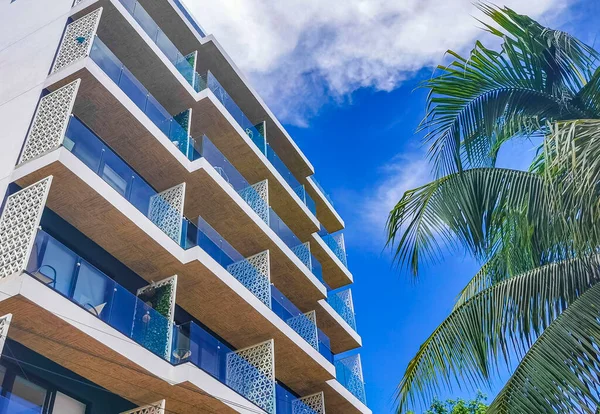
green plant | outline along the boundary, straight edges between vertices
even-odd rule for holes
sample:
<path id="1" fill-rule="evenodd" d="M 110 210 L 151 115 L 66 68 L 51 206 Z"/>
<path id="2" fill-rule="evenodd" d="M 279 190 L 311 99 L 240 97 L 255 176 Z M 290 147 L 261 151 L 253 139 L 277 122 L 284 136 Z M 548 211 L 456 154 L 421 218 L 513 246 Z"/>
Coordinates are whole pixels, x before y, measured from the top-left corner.
<path id="1" fill-rule="evenodd" d="M 161 287 L 157 288 L 154 297 L 155 299 L 152 303 L 153 308 L 167 319 L 170 315 L 171 311 L 171 307 L 172 285 L 169 283 Z"/>
<path id="2" fill-rule="evenodd" d="M 153 309 L 164 317 L 160 317 L 152 312 L 149 312 L 145 309 L 139 309 L 140 314 L 136 319 L 134 332 L 147 349 L 151 350 L 158 355 L 165 355 L 168 345 L 168 334 L 171 327 L 169 320 L 171 309 L 171 304 L 172 284 L 165 284 L 165 285 L 155 288 L 152 295 L 147 295 L 150 297 L 141 296 L 145 300 L 146 306 Z"/>
<path id="3" fill-rule="evenodd" d="M 457 399 L 455 400 L 449 399 L 443 402 L 434 397 L 434 399 L 429 409 L 423 414 L 486 414 L 487 409 L 487 405 L 485 405 L 486 397 L 485 395 L 478 391 L 476 397 L 470 401 L 466 401 L 463 399 Z M 410 414 L 414 414 L 411 411 Z"/>
<path id="4" fill-rule="evenodd" d="M 598 182 L 600 175 L 600 75 L 597 51 L 566 33 L 550 29 L 512 10 L 479 4 L 480 9 L 492 22 L 484 27 L 503 42 L 500 51 L 489 50 L 478 41 L 468 59 L 449 51 L 454 60 L 449 66 L 439 68 L 440 73 L 422 85 L 430 90 L 427 114 L 422 124 L 437 179 L 405 194 L 388 216 L 389 244 L 394 247 L 397 264 L 407 266 L 416 277 L 424 261 L 441 258 L 444 250 L 465 249 L 481 262 L 482 268 L 462 291 L 451 314 L 423 344 L 407 368 L 397 392 L 399 413 L 419 401 L 426 406 L 440 386 L 485 387 L 496 377 L 501 363 L 509 367 L 514 359 L 520 363 L 487 412 L 492 413 L 565 413 L 594 411 L 600 404 L 600 301 L 600 279 L 599 236 L 600 204 Z M 500 147 L 508 140 L 536 135 L 544 139 L 529 172 L 495 168 L 496 158 Z"/>

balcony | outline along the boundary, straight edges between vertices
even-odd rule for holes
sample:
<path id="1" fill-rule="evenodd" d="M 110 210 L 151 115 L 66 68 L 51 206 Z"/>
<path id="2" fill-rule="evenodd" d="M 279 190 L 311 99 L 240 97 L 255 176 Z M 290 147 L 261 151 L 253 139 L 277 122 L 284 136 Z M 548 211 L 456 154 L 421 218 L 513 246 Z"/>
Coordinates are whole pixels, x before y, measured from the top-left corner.
<path id="1" fill-rule="evenodd" d="M 325 412 L 323 393 L 318 393 L 302 398 L 300 398 L 285 387 L 278 383 L 276 384 L 276 414 L 317 414 Z"/>
<path id="2" fill-rule="evenodd" d="M 269 207 L 268 224 L 269 226 L 275 233 L 291 250 L 300 260 L 322 284 L 324 284 L 322 266 L 315 256 L 311 253 L 310 244 L 301 242 L 299 238 L 294 233 L 278 215 Z"/>
<path id="3" fill-rule="evenodd" d="M 344 320 L 352 329 L 356 331 L 356 326 L 354 308 L 350 288 L 347 288 L 328 292 L 327 302 Z"/>
<path id="4" fill-rule="evenodd" d="M 261 302 L 252 285 L 230 266 L 242 269 L 244 277 L 263 279 L 255 267 L 238 253 L 201 219 L 181 222 L 166 220 L 164 214 L 153 215 L 151 205 L 166 206 L 147 183 L 119 158 L 75 117 L 71 117 L 62 147 L 49 152 L 23 164 L 15 170 L 15 179 L 19 185 L 26 186 L 50 175 L 55 176 L 48 198 L 48 206 L 123 263 L 148 281 L 157 280 L 173 274 L 179 275 L 178 300 L 183 308 L 192 314 L 200 317 L 218 334 L 238 348 L 243 348 L 272 337 L 279 344 L 275 353 L 283 359 L 278 366 L 279 377 L 299 392 L 304 392 L 304 387 L 314 387 L 332 375 L 333 366 L 305 341 L 298 336 Z M 310 367 L 308 376 L 301 380 L 296 377 L 299 367 Z M 162 211 L 167 215 L 172 210 L 167 206 Z M 236 311 L 222 313 L 224 308 Z"/>
<path id="5" fill-rule="evenodd" d="M 176 6 L 181 12 L 184 16 L 190 25 L 196 30 L 197 34 L 201 37 L 205 37 L 205 33 L 204 32 L 196 21 L 195 19 L 187 9 L 185 5 L 179 0 L 173 0 L 173 2 Z"/>
<path id="6" fill-rule="evenodd" d="M 180 337 L 181 326 L 176 326 L 164 315 L 150 305 L 118 284 L 112 279 L 44 231 L 39 230 L 36 236 L 32 253 L 26 271 L 43 284 L 76 304 L 136 343 L 157 356 L 172 364 L 180 364 L 189 360 L 224 384 L 232 388 L 233 380 L 225 375 L 217 376 L 204 365 L 197 363 L 189 357 L 192 353 L 192 348 L 185 350 L 186 361 L 182 361 L 183 350 Z M 266 380 L 253 374 L 245 378 L 235 380 L 245 386 L 234 388 L 247 400 L 246 405 L 261 404 L 251 393 L 245 391 L 252 388 L 252 383 L 256 381 L 262 382 Z M 204 329 L 204 348 L 198 349 L 197 345 L 193 350 L 199 355 L 213 350 L 206 344 L 219 342 Z M 235 350 L 223 347 L 224 358 L 231 357 Z"/>
<path id="7" fill-rule="evenodd" d="M 316 214 L 322 226 L 330 232 L 336 232 L 343 229 L 345 227 L 345 223 L 335 208 L 332 199 L 316 179 L 314 175 L 307 177 L 304 181 L 306 190 L 316 202 Z"/>
<path id="8" fill-rule="evenodd" d="M 271 285 L 271 310 L 277 315 L 293 329 L 314 348 L 330 362 L 334 362 L 329 338 L 317 326 L 314 314 L 310 315 L 311 313 L 306 314 L 302 312 L 273 285 Z"/>
<path id="9" fill-rule="evenodd" d="M 316 215 L 316 205 L 312 198 L 306 193 L 305 186 L 300 183 L 274 150 L 271 145 L 268 144 L 264 134 L 259 131 L 256 125 L 251 122 L 227 92 L 212 73 L 209 70 L 206 74 L 198 77 L 199 81 L 195 86 L 197 92 L 208 89 L 212 92 L 251 139 L 258 148 L 267 158 L 288 184 L 306 205 L 313 215 Z"/>
<path id="10" fill-rule="evenodd" d="M 166 189 L 185 181 L 187 185 L 185 211 L 189 218 L 201 214 L 215 226 L 216 230 L 233 241 L 235 247 L 246 257 L 267 249 L 271 251 L 273 281 L 285 280 L 285 294 L 302 307 L 308 306 L 325 296 L 325 288 L 316 281 L 306 280 L 310 273 L 302 268 L 302 263 L 293 264 L 291 252 L 287 251 L 261 228 L 260 219 L 252 217 L 237 200 L 254 200 L 247 205 L 259 211 L 260 197 L 249 197 L 254 191 L 233 166 L 208 138 L 204 136 L 198 140 L 190 140 L 187 131 L 158 102 L 106 47 L 97 36 L 91 46 L 90 57 L 59 72 L 49 80 L 49 89 L 54 90 L 79 76 L 82 80 L 73 111 L 99 134 L 106 138 L 108 143 L 157 188 Z M 119 119 L 119 123 L 106 122 L 111 119 Z M 223 180 L 216 178 L 220 173 Z"/>
<path id="11" fill-rule="evenodd" d="M 344 237 L 342 232 L 330 235 L 323 227 L 320 232 L 312 234 L 312 240 L 313 252 L 322 264 L 324 279 L 328 286 L 334 289 L 353 283 L 353 277 L 348 268 Z"/>
<path id="12" fill-rule="evenodd" d="M 138 2 L 126 0 L 98 0 L 94 2 L 84 2 L 74 10 L 74 19 L 83 16 L 99 6 L 104 6 L 97 32 L 105 44 L 114 52 L 157 99 L 173 114 L 178 114 L 191 108 L 199 115 L 194 117 L 191 123 L 191 131 L 194 136 L 209 135 L 213 141 L 246 178 L 252 181 L 260 181 L 268 177 L 270 181 L 273 205 L 296 231 L 318 231 L 318 221 L 309 208 L 313 206 L 308 195 L 302 198 L 296 195 L 305 191 L 297 187 L 291 188 L 265 156 L 267 152 L 265 145 L 264 128 L 260 133 L 255 125 L 250 124 L 242 113 L 233 109 L 237 105 L 230 100 L 226 109 L 212 93 L 203 92 L 198 95 L 191 86 L 199 77 L 195 71 L 191 76 L 187 73 L 186 61 L 194 63 L 192 54 L 188 55 L 182 60 L 183 55 L 165 44 L 171 44 L 166 37 L 157 34 L 160 30 L 154 21 L 147 19 L 147 14 Z M 247 135 L 246 130 L 250 132 L 252 139 Z M 127 38 L 129 42 L 123 42 L 122 38 Z M 230 124 L 216 126 L 216 123 Z M 130 15 L 131 10 L 138 15 Z M 183 64 L 186 70 L 180 70 Z"/>
<path id="13" fill-rule="evenodd" d="M 10 197 L 5 207 L 2 226 L 9 232 L 7 236 L 14 246 L 26 240 L 27 253 L 21 250 L 13 259 L 20 263 L 9 277 L 3 277 L 2 284 L 3 296 L 0 300 L 0 310 L 13 313 L 13 318 L 5 327 L 4 334 L 16 341 L 122 397 L 139 402 L 150 402 L 146 398 L 167 398 L 173 411 L 188 412 L 196 405 L 220 412 L 245 412 L 241 407 L 262 412 L 257 406 L 240 394 L 235 394 L 224 384 L 220 384 L 199 370 L 172 366 L 170 348 L 171 322 L 161 313 L 169 311 L 169 307 L 156 306 L 156 310 L 132 294 L 46 232 L 38 229 L 31 220 L 41 212 L 47 180 Z M 28 215 L 17 222 L 9 218 L 18 211 L 23 211 L 28 208 Z"/>
<path id="14" fill-rule="evenodd" d="M 336 370 L 336 379 L 360 401 L 366 405 L 366 400 L 365 387 L 362 372 L 362 368 L 360 359 L 360 355 L 355 355 L 343 359 L 337 360 L 335 364 Z"/>
<path id="15" fill-rule="evenodd" d="M 299 180 L 314 173 L 313 167 L 286 131 L 220 45 L 212 35 L 199 39 L 187 25 L 181 23 L 182 19 L 177 12 L 177 7 L 168 0 L 141 0 L 141 2 L 152 17 L 178 47 L 181 51 L 198 51 L 198 63 L 196 68 L 199 73 L 205 73 L 209 70 L 218 75 L 221 82 L 226 89 L 251 120 L 265 121 L 269 132 L 269 141 L 276 152 Z"/>
<path id="16" fill-rule="evenodd" d="M 138 1 L 134 0 L 118 0 L 141 27 L 148 36 L 160 50 L 168 60 L 186 80 L 190 86 L 194 85 L 196 81 L 195 65 L 192 61 L 196 58 L 192 54 L 185 56 L 181 53 L 173 43 L 154 21 Z"/>
<path id="17" fill-rule="evenodd" d="M 200 216 L 192 221 L 184 217 L 179 232 L 169 224 L 165 227 L 162 222 L 165 218 L 171 222 L 171 210 L 159 215 L 153 214 L 152 206 L 158 204 L 154 201 L 158 196 L 160 201 L 158 208 L 170 210 L 174 207 L 160 199 L 161 195 L 146 182 L 94 133 L 75 117 L 71 117 L 65 136 L 64 146 L 127 200 L 139 211 L 147 217 L 184 249 L 188 249 L 198 246 L 225 269 L 230 269 L 233 264 L 244 265 L 244 279 L 237 279 L 260 299 L 260 293 L 256 292 L 257 279 L 265 277 Z M 277 294 L 272 303 L 287 303 L 287 309 L 298 309 L 281 293 L 272 285 L 271 290 L 275 290 Z M 333 359 L 328 347 L 316 347 L 329 362 L 333 363 Z M 276 312 L 286 323 L 293 316 Z M 233 271 L 232 275 L 237 278 L 237 273 Z"/>

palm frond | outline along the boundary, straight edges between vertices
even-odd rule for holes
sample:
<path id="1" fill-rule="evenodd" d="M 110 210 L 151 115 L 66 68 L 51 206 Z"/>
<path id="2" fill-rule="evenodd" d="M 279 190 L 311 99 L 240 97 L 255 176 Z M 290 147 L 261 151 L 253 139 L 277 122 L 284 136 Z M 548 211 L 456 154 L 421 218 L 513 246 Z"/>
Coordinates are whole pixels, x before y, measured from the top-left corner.
<path id="1" fill-rule="evenodd" d="M 511 355 L 521 356 L 552 321 L 571 303 L 600 280 L 599 259 L 595 257 L 588 259 L 580 258 L 547 265 L 503 281 L 479 293 L 454 311 L 433 333 L 424 343 L 409 364 L 397 390 L 398 413 L 415 404 L 418 396 L 425 406 L 443 388 L 451 388 L 453 383 L 458 383 L 467 388 L 475 389 L 486 385 L 498 368 L 499 359 L 509 363 Z"/>
<path id="2" fill-rule="evenodd" d="M 600 403 L 600 285 L 596 285 L 586 292 L 567 308 L 542 334 L 527 353 L 509 380 L 488 409 L 488 414 L 517 413 L 563 413 L 567 414 L 581 412 L 594 413 Z"/>
<path id="3" fill-rule="evenodd" d="M 501 224 L 493 254 L 489 260 L 485 263 L 460 293 L 455 304 L 454 309 L 458 308 L 475 295 L 510 277 L 532 270 L 537 267 L 556 261 L 563 260 L 571 256 L 572 252 L 565 252 L 561 255 L 557 255 L 557 249 L 545 249 L 541 246 L 536 244 L 539 240 L 537 228 L 530 226 L 528 217 L 524 214 L 504 215 L 504 220 Z M 525 231 L 528 227 L 531 231 Z"/>
<path id="4" fill-rule="evenodd" d="M 420 263 L 425 260 L 434 260 L 440 258 L 443 244 L 453 247 L 462 246 L 481 260 L 487 260 L 492 254 L 503 229 L 506 229 L 506 218 L 512 215 L 519 215 L 522 225 L 512 230 L 529 232 L 531 227 L 540 222 L 538 238 L 549 237 L 542 232 L 551 220 L 547 206 L 545 182 L 541 176 L 520 171 L 492 168 L 484 168 L 465 171 L 461 174 L 454 174 L 407 192 L 390 213 L 387 224 L 389 245 L 395 246 L 395 259 L 397 263 L 406 265 L 417 276 Z"/>
<path id="5" fill-rule="evenodd" d="M 556 205 L 555 209 L 562 212 L 565 221 L 569 223 L 575 245 L 581 250 L 587 246 L 594 248 L 600 244 L 600 236 L 597 230 L 597 221 L 600 216 L 600 206 L 599 202 L 600 188 L 600 120 L 579 120 L 567 122 L 555 123 L 550 128 L 551 133 L 544 143 L 544 173 L 548 181 L 552 181 L 555 193 L 562 197 L 554 197 L 553 201 Z"/>
<path id="6" fill-rule="evenodd" d="M 449 66 L 439 66 L 441 74 L 423 83 L 422 87 L 429 89 L 427 113 L 418 130 L 427 132 L 423 140 L 430 145 L 429 154 L 436 171 L 441 175 L 457 172 L 467 169 L 493 165 L 497 151 L 503 142 L 513 137 L 533 134 L 549 120 L 575 119 L 591 115 L 583 105 L 583 100 L 572 101 L 574 97 L 590 76 L 590 69 L 595 63 L 598 54 L 585 44 L 563 32 L 545 28 L 526 16 L 519 15 L 507 8 L 501 9 L 486 5 L 480 5 L 480 10 L 494 21 L 494 26 L 486 24 L 487 30 L 503 39 L 501 53 L 485 48 L 481 43 L 477 42 L 468 60 L 451 51 L 447 52 L 455 59 Z"/>
<path id="7" fill-rule="evenodd" d="M 587 83 L 581 88 L 574 98 L 574 103 L 579 107 L 586 108 L 589 117 L 595 119 L 600 118 L 600 69 L 597 69 Z"/>

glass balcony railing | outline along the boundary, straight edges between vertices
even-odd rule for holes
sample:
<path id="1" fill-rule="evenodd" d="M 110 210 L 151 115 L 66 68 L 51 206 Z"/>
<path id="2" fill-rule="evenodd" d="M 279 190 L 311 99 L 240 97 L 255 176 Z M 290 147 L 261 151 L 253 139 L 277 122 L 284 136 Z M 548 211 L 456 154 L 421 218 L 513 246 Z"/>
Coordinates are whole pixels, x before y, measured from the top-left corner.
<path id="1" fill-rule="evenodd" d="M 271 307 L 275 314 L 277 315 L 291 327 L 312 346 L 320 352 L 329 362 L 333 363 L 333 355 L 330 346 L 330 339 L 316 326 L 314 322 L 310 320 L 284 295 L 273 285 L 271 285 L 271 297 L 272 303 Z"/>
<path id="2" fill-rule="evenodd" d="M 195 86 L 195 90 L 199 92 L 207 88 L 210 89 L 217 98 L 225 107 L 230 114 L 251 139 L 263 154 L 266 154 L 266 140 L 264 136 L 252 122 L 248 118 L 239 107 L 227 92 L 221 85 L 212 72 L 208 71 L 207 74 L 197 77 L 198 81 Z"/>
<path id="3" fill-rule="evenodd" d="M 71 152 L 136 208 L 183 248 L 188 249 L 198 245 L 216 261 L 225 268 L 232 263 L 245 260 L 242 255 L 238 252 L 215 230 L 201 217 L 191 220 L 183 217 L 180 232 L 162 225 L 162 220 L 171 215 L 163 210 L 159 215 L 152 214 L 153 200 L 161 195 L 136 172 L 93 132 L 76 117 L 72 115 L 64 139 L 63 146 Z M 167 210 L 173 208 L 165 202 L 160 207 Z"/>
<path id="4" fill-rule="evenodd" d="M 307 206 L 313 214 L 316 214 L 316 206 L 313 200 L 306 192 L 303 185 L 301 185 L 284 163 L 270 146 L 266 142 L 264 135 L 258 129 L 247 117 L 215 77 L 209 70 L 205 75 L 198 77 L 199 81 L 196 86 L 196 91 L 200 92 L 206 88 L 210 89 L 217 98 L 225 107 L 230 114 L 251 139 L 259 149 L 268 159 L 271 163 Z"/>
<path id="5" fill-rule="evenodd" d="M 308 177 L 316 186 L 326 198 L 332 206 L 334 205 L 333 201 L 331 197 L 324 189 L 317 179 L 316 179 L 314 175 Z"/>
<path id="6" fill-rule="evenodd" d="M 46 232 L 39 229 L 27 268 L 29 274 L 89 312 L 137 343 L 162 358 L 169 358 L 170 347 L 169 338 L 170 322 L 162 315 L 93 266 Z"/>
<path id="7" fill-rule="evenodd" d="M 175 4 L 190 23 L 198 33 L 201 37 L 205 37 L 205 34 L 198 24 L 195 19 L 192 15 L 187 9 L 185 5 L 179 0 L 172 0 Z"/>
<path id="8" fill-rule="evenodd" d="M 72 116 L 68 125 L 63 146 L 83 162 L 137 209 L 157 225 L 162 230 L 160 223 L 153 220 L 150 207 L 153 197 L 157 197 L 158 193 L 105 143 L 76 117 Z M 201 217 L 191 220 L 184 217 L 182 221 L 182 226 L 179 245 L 183 248 L 187 249 L 197 246 L 201 248 L 226 270 L 231 264 L 244 262 L 248 264 L 244 269 L 244 277 L 240 278 L 234 271 L 229 272 L 254 294 L 255 284 L 248 275 L 249 270 L 254 269 L 255 278 L 265 277 L 213 228 Z M 164 231 L 167 235 L 173 238 L 171 233 Z M 321 271 L 316 274 L 321 275 Z"/>
<path id="9" fill-rule="evenodd" d="M 348 269 L 347 256 L 345 245 L 345 241 L 342 231 L 331 234 L 328 233 L 322 225 L 318 234 L 325 243 L 334 254 L 342 263 Z"/>
<path id="10" fill-rule="evenodd" d="M 302 243 L 298 237 L 293 232 L 277 214 L 269 207 L 269 226 L 280 238 L 323 284 L 324 283 L 321 264 L 311 252 L 306 244 Z"/>
<path id="11" fill-rule="evenodd" d="M 186 362 L 190 362 L 232 388 L 250 401 L 257 402 L 251 390 L 251 384 L 261 375 L 254 366 L 248 364 L 243 375 L 237 375 L 234 381 L 227 376 L 226 364 L 228 357 L 234 350 L 217 339 L 206 330 L 192 322 L 177 326 L 173 325 L 167 318 L 120 285 L 46 232 L 39 230 L 37 234 L 26 272 L 38 280 L 97 317 L 124 335 L 158 356 L 175 365 Z"/>
<path id="12" fill-rule="evenodd" d="M 335 362 L 336 374 L 336 378 L 340 384 L 346 388 L 349 391 L 364 404 L 366 404 L 366 400 L 365 385 L 362 379 L 358 374 L 354 372 L 345 364 L 343 359 Z"/>
<path id="13" fill-rule="evenodd" d="M 306 191 L 305 187 L 298 181 L 289 169 L 269 144 L 267 144 L 267 149 L 266 153 L 267 157 L 271 163 L 295 192 L 314 215 L 316 215 L 316 204 Z"/>
<path id="14" fill-rule="evenodd" d="M 97 35 L 91 47 L 90 57 L 105 73 L 134 103 L 138 108 L 142 110 L 155 125 L 173 142 L 181 148 L 185 148 L 188 143 L 188 133 L 148 91 L 119 60 L 101 40 Z"/>
<path id="15" fill-rule="evenodd" d="M 282 385 L 278 383 L 276 385 L 276 414 L 318 414 L 315 411 L 303 402 L 294 394 Z"/>
<path id="16" fill-rule="evenodd" d="M 118 0 L 138 23 L 146 33 L 174 66 L 183 76 L 192 87 L 194 85 L 196 76 L 193 65 L 188 61 L 187 57 L 182 55 L 177 48 L 146 11 L 137 0 Z"/>
<path id="17" fill-rule="evenodd" d="M 308 194 L 304 185 L 300 185 L 299 187 L 293 188 L 294 191 L 305 205 L 306 205 L 313 215 L 316 216 L 316 205 L 313 199 Z"/>

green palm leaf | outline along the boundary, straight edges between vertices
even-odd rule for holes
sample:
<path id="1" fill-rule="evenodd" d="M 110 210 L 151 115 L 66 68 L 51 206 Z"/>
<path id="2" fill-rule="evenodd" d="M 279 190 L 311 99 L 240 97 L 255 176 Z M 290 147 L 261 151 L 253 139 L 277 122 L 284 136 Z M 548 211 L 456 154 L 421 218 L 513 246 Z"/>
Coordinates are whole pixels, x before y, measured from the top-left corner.
<path id="1" fill-rule="evenodd" d="M 521 356 L 544 330 L 564 309 L 584 292 L 600 280 L 599 260 L 595 257 L 589 260 L 577 259 L 547 265 L 503 281 L 479 293 L 455 310 L 451 314 L 424 343 L 409 364 L 397 390 L 398 412 L 402 412 L 409 405 L 415 405 L 418 395 L 425 405 L 443 388 L 450 387 L 456 382 L 467 388 L 475 389 L 487 385 L 497 368 L 499 359 L 509 363 L 511 355 Z"/>
<path id="2" fill-rule="evenodd" d="M 593 413 L 600 404 L 599 396 L 600 390 L 600 364 L 598 358 L 598 350 L 600 346 L 600 285 L 596 285 L 585 293 L 570 306 L 543 332 L 525 356 L 509 380 L 488 409 L 488 414 L 517 413 L 569 413 L 584 412 Z"/>
<path id="3" fill-rule="evenodd" d="M 418 131 L 426 131 L 425 142 L 430 144 L 430 156 L 438 173 L 447 174 L 470 168 L 483 167 L 493 165 L 498 150 L 502 143 L 515 136 L 529 135 L 535 132 L 549 120 L 560 120 L 592 117 L 596 112 L 585 107 L 586 99 L 573 99 L 590 77 L 590 72 L 598 54 L 585 44 L 563 32 L 545 28 L 526 16 L 522 16 L 507 8 L 500 9 L 480 4 L 480 8 L 496 25 L 486 25 L 488 31 L 503 40 L 501 54 L 486 48 L 478 41 L 467 60 L 452 51 L 447 52 L 455 59 L 450 65 L 438 67 L 442 74 L 424 82 L 422 86 L 430 90 L 427 114 Z"/>
<path id="4" fill-rule="evenodd" d="M 486 260 L 491 257 L 497 247 L 498 241 L 506 231 L 507 216 L 517 216 L 521 224 L 512 231 L 522 231 L 528 233 L 519 240 L 526 240 L 533 227 L 538 233 L 538 239 L 551 237 L 543 232 L 551 220 L 546 185 L 542 177 L 538 175 L 520 171 L 492 168 L 483 168 L 465 171 L 461 174 L 453 174 L 406 193 L 391 212 L 387 222 L 389 244 L 396 247 L 395 256 L 396 262 L 408 264 L 414 275 L 418 274 L 420 262 L 424 260 L 434 260 L 441 257 L 442 244 L 452 247 L 464 246 L 479 259 Z M 540 240 L 539 245 L 548 246 L 550 242 L 542 243 Z"/>

